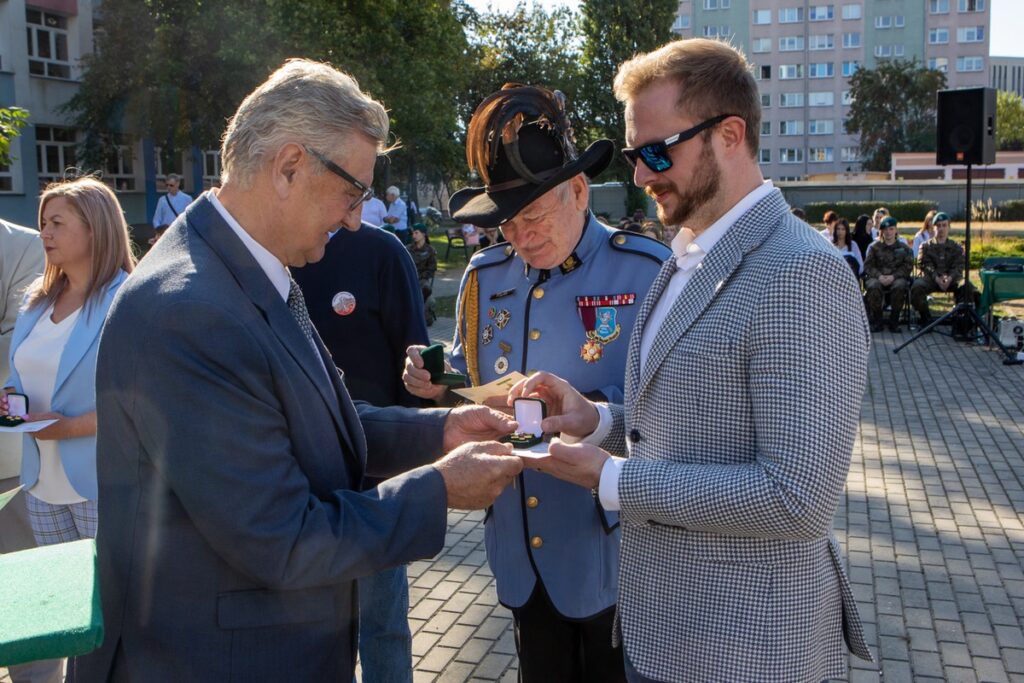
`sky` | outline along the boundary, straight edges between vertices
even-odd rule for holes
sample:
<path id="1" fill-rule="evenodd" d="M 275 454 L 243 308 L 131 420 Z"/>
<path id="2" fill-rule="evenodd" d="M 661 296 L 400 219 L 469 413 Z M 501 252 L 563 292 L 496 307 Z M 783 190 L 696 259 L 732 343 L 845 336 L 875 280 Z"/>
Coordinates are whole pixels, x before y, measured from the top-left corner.
<path id="1" fill-rule="evenodd" d="M 992 16 L 990 43 L 990 51 L 992 56 L 1007 56 L 1024 57 L 1024 42 L 1020 38 L 1019 32 L 1024 26 L 1024 0 L 990 0 Z M 498 11 L 507 12 L 516 6 L 518 0 L 469 0 L 469 4 L 480 10 L 486 10 L 489 6 Z M 563 6 L 579 6 L 580 0 L 526 0 L 531 4 L 540 4 L 546 7 Z"/>

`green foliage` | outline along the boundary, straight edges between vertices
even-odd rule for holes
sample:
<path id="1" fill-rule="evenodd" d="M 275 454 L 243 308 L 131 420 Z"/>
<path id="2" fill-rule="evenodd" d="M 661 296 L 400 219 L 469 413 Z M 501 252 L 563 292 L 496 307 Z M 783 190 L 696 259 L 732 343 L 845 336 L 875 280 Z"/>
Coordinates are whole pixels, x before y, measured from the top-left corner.
<path id="1" fill-rule="evenodd" d="M 875 69 L 859 69 L 850 80 L 850 90 L 853 101 L 846 123 L 846 131 L 860 136 L 860 151 L 864 170 L 889 170 L 892 154 L 896 152 L 928 151 L 934 149 L 936 108 L 936 92 L 946 86 L 946 75 L 940 71 L 929 69 L 915 59 L 910 61 L 897 60 L 881 62 Z"/>
<path id="2" fill-rule="evenodd" d="M 1024 150 L 1024 98 L 1015 93 L 1007 91 L 997 91 L 996 137 L 997 149 L 1005 151 L 1019 151 Z"/>
<path id="3" fill-rule="evenodd" d="M 10 164 L 12 159 L 10 155 L 10 145 L 13 140 L 20 135 L 21 129 L 28 124 L 29 112 L 23 108 L 15 107 L 0 108 L 0 166 L 6 166 Z"/>
<path id="4" fill-rule="evenodd" d="M 851 229 L 856 218 L 862 214 L 872 215 L 875 209 L 884 206 L 901 223 L 917 223 L 915 231 L 928 212 L 938 207 L 934 201 L 920 200 L 897 202 L 877 201 L 816 202 L 807 204 L 803 207 L 809 223 L 821 223 L 825 212 L 833 210 L 851 222 Z"/>
<path id="5" fill-rule="evenodd" d="M 970 257 L 970 268 L 975 271 L 980 269 L 985 259 L 1000 257 L 1024 257 L 1024 239 L 1018 238 L 996 238 L 994 239 L 986 239 L 980 246 L 973 242 Z"/>
<path id="6" fill-rule="evenodd" d="M 1005 221 L 1024 221 L 1024 200 L 1009 200 L 999 203 L 999 210 L 1001 219 Z"/>

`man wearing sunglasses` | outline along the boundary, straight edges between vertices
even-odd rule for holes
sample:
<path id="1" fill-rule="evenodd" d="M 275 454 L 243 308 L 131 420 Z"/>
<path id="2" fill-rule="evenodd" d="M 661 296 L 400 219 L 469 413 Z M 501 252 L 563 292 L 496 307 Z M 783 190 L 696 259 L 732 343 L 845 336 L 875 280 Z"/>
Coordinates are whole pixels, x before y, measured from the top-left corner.
<path id="1" fill-rule="evenodd" d="M 725 42 L 695 39 L 674 42 L 622 65 L 615 81 L 615 94 L 625 105 L 627 159 L 635 165 L 634 181 L 656 200 L 660 219 L 682 227 L 672 245 L 675 257 L 665 263 L 640 311 L 627 360 L 624 405 L 591 403 L 563 380 L 540 373 L 512 388 L 510 399 L 539 392 L 563 410 L 547 419 L 543 428 L 586 439 L 583 444 L 551 443 L 549 459 L 529 463 L 586 489 L 594 487 L 604 508 L 618 511 L 623 528 L 618 613 L 629 681 L 781 681 L 813 683 L 846 676 L 847 646 L 865 660 L 871 657 L 830 525 L 846 478 L 857 426 L 857 413 L 829 407 L 861 405 L 870 337 L 855 277 L 837 252 L 806 224 L 794 217 L 780 192 L 763 179 L 756 159 L 761 115 L 758 89 L 745 56 Z"/>

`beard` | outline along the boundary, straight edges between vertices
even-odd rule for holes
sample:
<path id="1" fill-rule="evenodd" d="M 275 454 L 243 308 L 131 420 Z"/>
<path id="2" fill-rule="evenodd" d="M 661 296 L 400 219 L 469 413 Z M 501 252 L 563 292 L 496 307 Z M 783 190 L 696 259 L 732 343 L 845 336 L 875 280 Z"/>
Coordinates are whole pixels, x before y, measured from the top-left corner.
<path id="1" fill-rule="evenodd" d="M 666 191 L 671 193 L 675 205 L 670 214 L 660 203 L 656 202 L 657 214 L 660 222 L 664 225 L 680 226 L 690 219 L 696 212 L 704 207 L 718 195 L 721 182 L 721 169 L 717 163 L 710 141 L 703 141 L 701 153 L 695 168 L 695 172 L 692 180 L 685 190 L 681 190 L 675 183 L 669 182 L 653 184 L 645 188 L 645 193 L 653 199 Z"/>

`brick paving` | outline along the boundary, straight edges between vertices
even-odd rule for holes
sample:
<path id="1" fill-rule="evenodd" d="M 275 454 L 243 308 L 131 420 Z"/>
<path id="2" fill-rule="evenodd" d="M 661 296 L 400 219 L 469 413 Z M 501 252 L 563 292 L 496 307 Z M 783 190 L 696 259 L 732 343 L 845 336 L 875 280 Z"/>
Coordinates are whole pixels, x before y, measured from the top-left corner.
<path id="1" fill-rule="evenodd" d="M 886 683 L 909 681 L 1024 681 L 1024 367 L 1005 367 L 996 353 L 933 334 L 894 356 L 891 349 L 908 334 L 876 334 L 866 395 L 860 408 L 861 422 L 845 494 L 836 517 L 836 532 L 843 545 L 855 594 Z M 486 566 L 481 512 L 450 512 L 445 549 L 435 559 L 413 563 L 409 571 L 415 681 L 516 680 L 517 670 L 510 613 L 498 604 L 493 579 Z M 852 657 L 851 680 L 857 683 L 881 680 L 880 673 Z M 450 342 L 454 322 L 441 318 L 430 330 L 435 340 Z M 857 408 L 825 406 L 823 411 Z M 0 683 L 10 681 L 0 668 Z"/>

